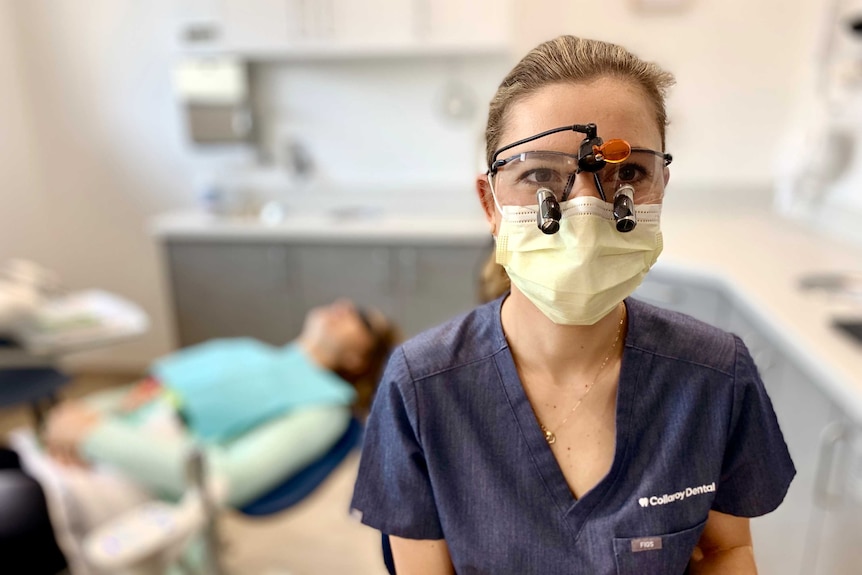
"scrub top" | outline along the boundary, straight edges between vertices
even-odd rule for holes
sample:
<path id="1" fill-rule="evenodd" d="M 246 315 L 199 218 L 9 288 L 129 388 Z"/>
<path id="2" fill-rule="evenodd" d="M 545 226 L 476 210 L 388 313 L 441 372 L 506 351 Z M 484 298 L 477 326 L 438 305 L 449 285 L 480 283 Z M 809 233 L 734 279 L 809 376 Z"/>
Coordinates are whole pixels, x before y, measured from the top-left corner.
<path id="1" fill-rule="evenodd" d="M 770 401 L 748 351 L 740 338 L 686 316 L 627 299 L 628 326 L 617 391 L 615 456 L 609 473 L 593 488 L 576 501 L 539 426 L 524 391 L 500 324 L 501 298 L 408 341 L 393 354 L 379 387 L 369 419 L 351 508 L 363 522 L 387 534 L 414 539 L 445 539 L 458 574 L 684 574 L 710 510 L 747 518 L 774 511 L 783 500 L 795 471 Z"/>

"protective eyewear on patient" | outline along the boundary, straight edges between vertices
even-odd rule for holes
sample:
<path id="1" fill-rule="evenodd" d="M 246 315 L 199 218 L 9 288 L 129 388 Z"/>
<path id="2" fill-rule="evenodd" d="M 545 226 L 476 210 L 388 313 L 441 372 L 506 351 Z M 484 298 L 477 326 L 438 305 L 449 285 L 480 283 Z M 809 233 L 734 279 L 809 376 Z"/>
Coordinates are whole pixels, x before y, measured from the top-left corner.
<path id="1" fill-rule="evenodd" d="M 610 201 L 617 190 L 626 185 L 631 186 L 634 191 L 634 204 L 655 204 L 661 202 L 664 191 L 664 168 L 669 162 L 665 154 L 644 148 L 631 148 L 624 140 L 609 140 L 597 153 L 601 154 L 607 165 L 594 174 L 584 174 L 582 179 L 587 178 L 583 184 L 578 181 L 578 159 L 575 155 L 552 151 L 538 151 L 524 152 L 496 162 L 497 172 L 489 177 L 502 204 L 527 205 L 535 202 L 537 190 L 544 188 L 551 191 L 559 203 L 580 195 L 596 195 L 597 191 L 593 180 L 597 179 Z"/>

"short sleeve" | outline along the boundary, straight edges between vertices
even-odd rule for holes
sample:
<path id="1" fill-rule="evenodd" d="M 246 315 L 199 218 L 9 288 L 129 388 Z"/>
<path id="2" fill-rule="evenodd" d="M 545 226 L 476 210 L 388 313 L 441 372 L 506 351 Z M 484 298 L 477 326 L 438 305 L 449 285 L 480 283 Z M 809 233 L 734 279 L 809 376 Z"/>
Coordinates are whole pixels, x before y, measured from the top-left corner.
<path id="1" fill-rule="evenodd" d="M 720 512 L 743 517 L 756 517 L 770 512 L 777 508 L 784 498 L 796 472 L 771 403 L 754 363 L 745 345 L 738 337 L 734 336 L 736 343 L 734 375 L 734 394 L 729 433 L 723 460 L 720 481 L 713 504 L 713 509 Z"/>
<path id="2" fill-rule="evenodd" d="M 360 516 L 362 522 L 387 534 L 413 539 L 442 539 L 443 535 L 439 520 L 420 436 L 414 383 L 409 373 L 403 352 L 400 348 L 392 356 L 377 391 L 368 420 L 351 508 L 354 516 Z"/>

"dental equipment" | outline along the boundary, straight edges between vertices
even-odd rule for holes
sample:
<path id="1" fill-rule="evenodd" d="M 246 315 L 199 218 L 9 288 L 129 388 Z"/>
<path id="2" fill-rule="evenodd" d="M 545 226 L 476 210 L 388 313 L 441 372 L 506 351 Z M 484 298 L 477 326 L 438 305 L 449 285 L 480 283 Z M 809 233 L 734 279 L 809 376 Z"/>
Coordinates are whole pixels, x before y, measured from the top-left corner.
<path id="1" fill-rule="evenodd" d="M 540 186 L 535 192 L 535 200 L 538 204 L 537 225 L 544 234 L 554 234 L 559 230 L 562 211 L 560 204 L 568 199 L 577 175 L 583 172 L 591 173 L 599 196 L 604 202 L 608 200 L 604 189 L 615 189 L 612 201 L 616 229 L 623 234 L 632 230 L 637 226 L 636 203 L 645 199 L 653 200 L 661 195 L 656 193 L 657 181 L 664 178 L 662 169 L 671 163 L 672 155 L 643 148 L 634 148 L 624 139 L 611 139 L 606 142 L 599 136 L 596 124 L 591 123 L 583 125 L 577 124 L 544 131 L 499 148 L 493 155 L 487 172 L 488 178 L 495 178 L 509 166 L 518 171 L 523 167 L 525 174 L 523 180 L 509 179 L 509 183 L 524 188 L 523 181 Z M 585 134 L 576 156 L 561 152 L 547 151 L 523 152 L 504 159 L 497 159 L 503 152 L 550 135 L 569 131 Z M 564 187 L 555 191 L 551 182 L 561 183 L 565 179 Z M 538 173 L 551 180 L 539 179 Z"/>

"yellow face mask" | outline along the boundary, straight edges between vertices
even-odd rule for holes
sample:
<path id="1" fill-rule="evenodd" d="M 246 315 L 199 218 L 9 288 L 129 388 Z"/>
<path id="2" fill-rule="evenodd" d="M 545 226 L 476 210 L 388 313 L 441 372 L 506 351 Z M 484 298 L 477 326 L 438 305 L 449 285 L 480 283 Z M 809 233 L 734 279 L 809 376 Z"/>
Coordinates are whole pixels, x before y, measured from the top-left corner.
<path id="1" fill-rule="evenodd" d="M 559 233 L 547 236 L 536 225 L 537 208 L 529 206 L 503 206 L 501 227 L 497 237 L 496 260 L 507 272 L 513 284 L 554 323 L 568 325 L 592 325 L 605 316 L 636 289 L 660 254 L 663 245 L 659 227 L 661 204 L 643 205 L 636 208 L 638 226 L 626 234 L 616 231 L 612 205 L 595 197 L 579 197 L 560 204 L 562 211 Z"/>

